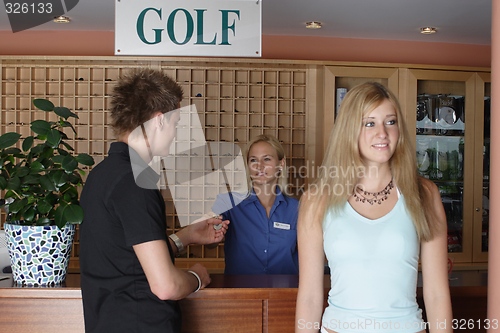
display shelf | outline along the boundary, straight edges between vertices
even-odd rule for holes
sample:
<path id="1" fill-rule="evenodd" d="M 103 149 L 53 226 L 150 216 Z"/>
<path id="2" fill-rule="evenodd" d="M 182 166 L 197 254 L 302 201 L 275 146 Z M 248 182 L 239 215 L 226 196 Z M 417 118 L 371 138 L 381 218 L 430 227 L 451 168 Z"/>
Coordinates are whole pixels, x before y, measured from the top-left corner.
<path id="1" fill-rule="evenodd" d="M 160 69 L 177 81 L 185 91 L 181 107 L 195 105 L 197 113 L 184 123 L 179 123 L 178 136 L 189 139 L 175 141 L 174 148 L 177 152 L 187 152 L 185 157 L 167 163 L 166 170 L 181 170 L 175 174 L 175 181 L 181 182 L 192 177 L 192 183 L 185 188 L 177 187 L 175 206 L 171 191 L 166 188 L 161 190 L 166 206 L 168 234 L 178 231 L 181 227 L 180 220 L 192 219 L 211 210 L 206 201 L 214 200 L 219 193 L 227 190 L 226 181 L 241 186 L 234 173 L 211 173 L 214 166 L 204 156 L 192 155 L 200 138 L 187 130 L 196 123 L 202 130 L 206 141 L 214 145 L 220 142 L 224 144 L 235 144 L 232 151 L 224 151 L 223 146 L 212 146 L 217 154 L 229 156 L 243 149 L 252 138 L 260 134 L 271 134 L 279 138 L 286 150 L 287 164 L 296 167 L 305 164 L 305 153 L 306 65 L 298 65 L 231 63 L 143 60 L 139 59 L 121 60 L 36 59 L 30 60 L 4 59 L 1 63 L 0 98 L 1 104 L 0 125 L 3 133 L 10 131 L 20 132 L 24 137 L 30 135 L 29 123 L 35 119 L 49 119 L 46 113 L 35 109 L 31 102 L 35 98 L 47 98 L 57 105 L 68 107 L 80 117 L 74 121 L 77 136 L 68 130 L 69 143 L 74 147 L 76 153 L 90 153 L 98 164 L 105 158 L 114 136 L 110 124 L 110 96 L 114 86 L 121 75 L 134 68 L 141 66 L 148 66 Z M 214 247 L 190 246 L 180 257 L 224 260 L 223 244 Z M 290 182 L 293 195 L 298 196 L 305 181 L 291 175 Z M 73 260 L 79 257 L 79 234 L 77 230 L 72 254 Z M 5 222 L 5 212 L 0 212 L 1 222 Z M 244 165 L 239 165 L 239 170 L 244 170 Z"/>
<path id="2" fill-rule="evenodd" d="M 233 144 L 244 153 L 248 142 L 259 134 L 275 135 L 285 148 L 290 195 L 300 196 L 308 181 L 315 177 L 311 169 L 320 164 L 330 131 L 335 121 L 336 88 L 343 87 L 349 89 L 362 82 L 377 81 L 390 88 L 400 99 L 409 128 L 416 127 L 415 104 L 418 94 L 446 94 L 466 97 L 467 125 L 464 133 L 413 133 L 443 136 L 464 136 L 464 174 L 475 175 L 464 179 L 463 216 L 464 252 L 454 257 L 455 262 L 485 262 L 487 253 L 476 248 L 485 246 L 475 238 L 483 232 L 483 193 L 489 184 L 483 178 L 483 157 L 473 151 L 482 151 L 486 138 L 478 139 L 482 132 L 483 121 L 477 96 L 491 96 L 489 73 L 487 69 L 473 69 L 449 68 L 443 71 L 439 67 L 381 64 L 372 64 L 268 60 L 135 57 L 77 57 L 2 57 L 0 84 L 0 131 L 18 131 L 24 136 L 30 135 L 29 124 L 32 120 L 47 117 L 46 113 L 36 110 L 32 104 L 33 98 L 49 98 L 54 104 L 68 107 L 80 117 L 75 121 L 76 137 L 69 133 L 70 141 L 76 152 L 91 153 L 97 164 L 104 159 L 114 136 L 110 127 L 110 96 L 117 81 L 121 75 L 137 67 L 150 67 L 162 70 L 178 82 L 185 92 L 181 107 L 195 105 L 205 141 L 215 144 L 219 142 Z M 168 234 L 181 229 L 180 219 L 191 219 L 208 209 L 204 201 L 213 199 L 226 188 L 226 179 L 219 173 L 210 173 L 212 165 L 200 156 L 192 156 L 188 153 L 187 162 L 180 160 L 165 166 L 169 170 L 184 168 L 178 175 L 179 179 L 195 178 L 194 186 L 188 187 L 178 204 L 184 213 L 177 212 L 170 191 L 166 188 L 161 190 L 165 199 Z M 191 245 L 181 256 L 185 258 L 203 258 L 219 265 L 224 258 L 223 243 L 213 248 Z M 175 142 L 175 149 L 189 151 L 196 147 L 191 143 L 199 138 L 188 133 L 186 142 Z M 435 180 L 438 185 L 452 186 L 456 180 Z M 72 259 L 77 261 L 79 252 L 78 233 Z M 203 183 L 196 183 L 200 173 L 207 174 Z M 0 212 L 0 222 L 5 222 L 5 213 Z M 197 119 L 189 118 L 187 128 Z M 181 126 L 178 130 L 182 133 L 186 130 Z M 228 180 L 234 180 L 234 175 L 230 174 Z"/>
<path id="3" fill-rule="evenodd" d="M 245 149 L 248 142 L 257 135 L 266 133 L 278 137 L 286 149 L 287 165 L 305 165 L 305 104 L 306 68 L 248 68 L 235 66 L 234 68 L 217 66 L 213 67 L 209 64 L 202 68 L 180 68 L 176 65 L 161 64 L 161 69 L 169 74 L 183 86 L 185 98 L 181 106 L 195 105 L 204 131 L 205 139 L 210 143 L 222 142 L 236 144 L 239 149 Z M 192 190 L 181 195 L 182 199 L 177 205 L 179 209 L 188 212 L 183 218 L 193 219 L 199 214 L 207 211 L 205 200 L 214 199 L 220 191 L 226 191 L 226 182 L 220 174 L 211 178 L 207 177 L 207 184 L 201 185 L 201 191 L 194 186 Z M 223 258 L 223 248 L 219 246 L 216 250 L 209 250 L 204 247 L 190 246 L 184 256 L 189 257 L 206 257 Z M 189 169 L 193 173 L 199 172 L 201 168 L 210 171 L 212 167 L 192 157 L 191 165 L 177 165 L 178 168 Z M 300 195 L 300 188 L 305 183 L 299 179 L 293 179 L 292 193 L 296 196 Z M 173 233 L 178 228 L 169 226 Z"/>

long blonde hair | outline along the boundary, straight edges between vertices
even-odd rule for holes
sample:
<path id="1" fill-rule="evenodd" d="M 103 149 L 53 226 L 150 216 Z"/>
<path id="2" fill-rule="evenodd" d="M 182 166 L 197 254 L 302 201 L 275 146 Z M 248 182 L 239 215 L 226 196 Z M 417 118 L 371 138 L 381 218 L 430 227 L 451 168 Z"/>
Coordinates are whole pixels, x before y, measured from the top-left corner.
<path id="1" fill-rule="evenodd" d="M 430 223 L 435 217 L 432 209 L 422 209 L 422 205 L 432 205 L 432 199 L 428 191 L 424 188 L 419 180 L 415 150 L 404 122 L 399 102 L 393 93 L 381 84 L 374 82 L 367 82 L 351 89 L 346 95 L 341 105 L 338 116 L 330 136 L 324 159 L 318 178 L 309 191 L 312 196 L 313 202 L 325 215 L 330 209 L 338 213 L 352 194 L 355 186 L 359 181 L 363 172 L 366 171 L 359 150 L 358 142 L 361 131 L 363 118 L 386 100 L 390 101 L 396 111 L 399 136 L 394 153 L 389 162 L 393 178 L 405 199 L 407 209 L 412 217 L 419 238 L 423 240 L 430 240 L 433 236 L 434 229 Z"/>

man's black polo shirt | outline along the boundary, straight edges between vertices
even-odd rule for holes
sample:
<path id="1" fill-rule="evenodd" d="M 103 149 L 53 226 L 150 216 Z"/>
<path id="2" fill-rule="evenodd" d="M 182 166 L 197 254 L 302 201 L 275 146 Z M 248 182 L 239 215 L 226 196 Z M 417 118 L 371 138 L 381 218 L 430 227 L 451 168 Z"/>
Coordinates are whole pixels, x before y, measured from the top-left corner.
<path id="1" fill-rule="evenodd" d="M 154 240 L 166 240 L 173 260 L 173 253 L 166 236 L 166 221 L 164 200 L 158 190 L 146 189 L 137 186 L 133 176 L 128 145 L 121 142 L 111 144 L 108 156 L 89 173 L 80 199 L 84 212 L 84 220 L 80 227 L 80 254 L 81 282 L 86 332 L 134 332 L 155 333 L 180 332 L 181 319 L 178 304 L 173 301 L 162 301 L 152 294 L 145 275 L 132 246 L 138 244 Z M 146 172 L 157 177 L 159 176 L 147 167 Z"/>

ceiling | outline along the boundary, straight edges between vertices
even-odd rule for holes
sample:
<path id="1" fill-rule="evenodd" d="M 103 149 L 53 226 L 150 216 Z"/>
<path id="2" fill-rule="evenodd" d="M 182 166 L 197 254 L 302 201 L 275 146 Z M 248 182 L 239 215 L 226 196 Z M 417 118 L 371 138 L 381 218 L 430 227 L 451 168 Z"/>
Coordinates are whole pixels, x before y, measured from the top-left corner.
<path id="1" fill-rule="evenodd" d="M 349 38 L 395 40 L 422 41 L 467 44 L 491 45 L 491 0 L 263 0 L 262 5 L 262 35 L 292 35 Z M 114 0 L 82 0 L 66 15 L 73 19 L 70 24 L 57 24 L 49 22 L 30 29 L 38 31 L 59 30 L 114 31 Z M 0 30 L 11 30 L 7 15 L 3 8 L 0 12 Z M 305 21 L 321 21 L 324 28 L 317 30 L 304 29 Z M 419 33 L 419 27 L 432 26 L 438 29 L 438 33 L 431 35 L 423 35 Z"/>

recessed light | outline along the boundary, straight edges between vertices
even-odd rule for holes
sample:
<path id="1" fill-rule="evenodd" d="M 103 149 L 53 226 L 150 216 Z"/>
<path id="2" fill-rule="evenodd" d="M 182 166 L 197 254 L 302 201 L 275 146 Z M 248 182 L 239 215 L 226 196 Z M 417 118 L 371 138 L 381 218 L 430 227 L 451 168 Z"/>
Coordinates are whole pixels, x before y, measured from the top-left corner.
<path id="1" fill-rule="evenodd" d="M 56 16 L 58 17 L 54 17 L 53 22 L 58 23 L 69 23 L 71 21 L 69 17 L 65 16 Z"/>
<path id="2" fill-rule="evenodd" d="M 422 34 L 433 34 L 437 32 L 437 29 L 434 27 L 424 27 L 420 28 L 421 35 Z"/>
<path id="3" fill-rule="evenodd" d="M 322 28 L 322 23 L 318 21 L 309 21 L 311 22 L 306 22 L 306 28 L 311 29 L 318 29 Z"/>

